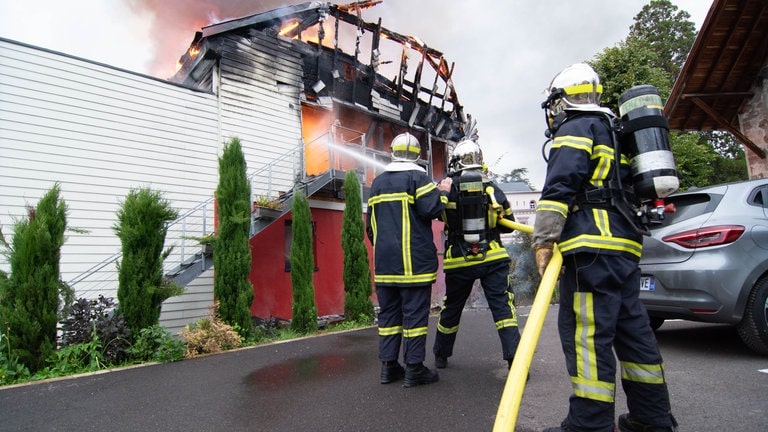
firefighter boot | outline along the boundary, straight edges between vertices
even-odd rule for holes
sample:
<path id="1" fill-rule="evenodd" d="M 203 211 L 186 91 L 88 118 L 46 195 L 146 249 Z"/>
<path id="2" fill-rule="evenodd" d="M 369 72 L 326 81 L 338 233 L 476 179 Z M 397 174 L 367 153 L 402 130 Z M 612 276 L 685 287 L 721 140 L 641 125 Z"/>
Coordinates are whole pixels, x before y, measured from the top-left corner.
<path id="1" fill-rule="evenodd" d="M 445 357 L 440 356 L 436 355 L 435 358 L 435 367 L 439 369 L 443 369 L 447 367 L 447 358 Z"/>
<path id="2" fill-rule="evenodd" d="M 387 384 L 402 379 L 405 375 L 405 369 L 395 360 L 391 361 L 382 362 L 382 367 L 381 371 L 380 380 L 381 384 Z"/>
<path id="3" fill-rule="evenodd" d="M 439 376 L 437 372 L 429 369 L 422 364 L 424 363 L 419 363 L 415 364 L 407 364 L 405 371 L 405 379 L 403 385 L 405 387 L 412 387 L 423 384 L 428 384 L 436 382 L 439 380 Z"/>
<path id="4" fill-rule="evenodd" d="M 643 424 L 631 418 L 629 414 L 623 414 L 619 416 L 618 427 L 618 432 L 674 432 L 678 430 L 676 420 L 672 417 L 673 426 L 658 426 Z"/>

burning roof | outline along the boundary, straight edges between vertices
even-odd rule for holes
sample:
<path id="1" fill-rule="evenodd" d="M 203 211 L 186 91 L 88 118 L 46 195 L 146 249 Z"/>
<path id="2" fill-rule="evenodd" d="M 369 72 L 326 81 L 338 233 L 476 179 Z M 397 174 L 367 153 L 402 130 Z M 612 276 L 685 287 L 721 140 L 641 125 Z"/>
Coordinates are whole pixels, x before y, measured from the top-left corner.
<path id="1" fill-rule="evenodd" d="M 451 77 L 455 64 L 449 64 L 441 52 L 428 46 L 418 38 L 397 33 L 383 27 L 380 19 L 375 23 L 366 22 L 361 18 L 360 9 L 376 6 L 382 0 L 370 0 L 341 5 L 324 2 L 309 2 L 280 8 L 203 27 L 196 35 L 189 49 L 179 60 L 179 69 L 171 80 L 185 85 L 212 90 L 210 76 L 215 64 L 227 55 L 219 41 L 226 37 L 238 36 L 248 40 L 257 32 L 287 42 L 291 50 L 301 53 L 303 61 L 303 88 L 300 89 L 302 100 L 312 103 L 325 104 L 339 103 L 366 109 L 371 113 L 398 117 L 398 121 L 412 128 L 428 131 L 434 137 L 451 141 L 459 140 L 466 119 Z"/>

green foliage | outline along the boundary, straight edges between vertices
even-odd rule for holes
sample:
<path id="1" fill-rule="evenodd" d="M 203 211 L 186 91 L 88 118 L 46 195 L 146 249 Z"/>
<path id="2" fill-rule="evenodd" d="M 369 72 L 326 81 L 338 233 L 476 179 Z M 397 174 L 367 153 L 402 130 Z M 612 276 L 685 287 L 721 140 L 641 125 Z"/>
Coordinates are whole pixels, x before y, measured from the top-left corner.
<path id="1" fill-rule="evenodd" d="M 101 296 L 96 299 L 90 299 L 81 298 L 69 307 L 69 316 L 62 321 L 62 337 L 61 342 L 62 346 L 66 346 L 85 343 L 91 340 L 94 332 L 103 345 L 101 353 L 105 364 L 115 365 L 125 361 L 127 357 L 127 351 L 130 346 L 131 333 L 124 320 L 122 315 L 116 313 L 114 299 Z"/>
<path id="2" fill-rule="evenodd" d="M 510 267 L 510 279 L 511 285 L 514 289 L 516 301 L 522 304 L 531 304 L 534 298 L 541 280 L 536 264 L 534 253 L 532 249 L 532 235 L 516 231 L 513 235 L 513 239 L 504 244 L 511 258 Z"/>
<path id="3" fill-rule="evenodd" d="M 222 321 L 218 315 L 218 303 L 215 303 L 210 309 L 209 316 L 199 320 L 192 326 L 187 326 L 180 336 L 186 347 L 184 355 L 184 358 L 193 358 L 203 354 L 217 353 L 226 350 L 237 348 L 242 345 L 242 338 L 235 329 Z"/>
<path id="4" fill-rule="evenodd" d="M 696 29 L 694 23 L 689 20 L 690 13 L 680 10 L 668 0 L 652 0 L 634 18 L 635 22 L 630 29 L 628 40 L 643 40 L 658 54 L 650 66 L 664 71 L 670 79 L 669 84 L 670 86 L 679 73 L 696 38 Z"/>
<path id="5" fill-rule="evenodd" d="M 133 345 L 128 351 L 130 356 L 137 361 L 141 362 L 144 361 L 169 362 L 182 360 L 184 355 L 185 347 L 183 342 L 174 338 L 167 329 L 156 324 L 149 327 L 141 329 Z"/>
<path id="6" fill-rule="evenodd" d="M 172 296 L 180 294 L 183 290 L 163 276 L 163 261 L 171 251 L 163 251 L 167 230 L 167 224 L 178 217 L 178 212 L 172 209 L 169 201 L 163 198 L 161 192 L 145 188 L 131 190 L 119 209 L 117 215 L 118 222 L 112 228 L 122 243 L 122 259 L 119 265 L 118 310 L 124 317 L 126 323 L 134 335 L 143 329 L 158 323 L 163 301 Z"/>
<path id="7" fill-rule="evenodd" d="M 706 143 L 706 141 L 702 142 L 702 135 L 697 133 L 672 133 L 672 149 L 674 154 L 678 175 L 681 181 L 681 185 L 680 189 L 684 190 L 694 186 L 701 187 L 711 184 L 711 179 L 715 176 L 714 163 L 719 157 L 711 146 Z"/>
<path id="8" fill-rule="evenodd" d="M 106 367 L 104 360 L 102 343 L 98 336 L 97 332 L 94 328 L 88 341 L 66 346 L 60 349 L 47 359 L 49 366 L 37 372 L 32 378 L 32 380 L 39 380 L 88 372 L 96 371 Z"/>
<path id="9" fill-rule="evenodd" d="M 10 266 L 10 274 L 0 277 L 0 322 L 7 330 L 8 345 L 11 349 L 8 359 L 16 359 L 33 373 L 42 368 L 45 359 L 53 353 L 56 347 L 56 328 L 60 307 L 59 293 L 67 291 L 60 278 L 59 264 L 61 251 L 65 238 L 67 206 L 60 197 L 60 186 L 57 182 L 39 201 L 36 208 L 27 207 L 27 218 L 15 222 L 11 245 L 5 244 Z"/>
<path id="10" fill-rule="evenodd" d="M 603 85 L 603 94 L 601 98 L 601 105 L 611 108 L 614 113 L 619 114 L 619 108 L 618 103 L 620 95 L 632 87 L 641 84 L 651 84 L 658 88 L 663 100 L 668 97 L 671 87 L 669 76 L 666 72 L 651 65 L 658 62 L 658 55 L 645 40 L 631 40 L 620 43 L 613 47 L 607 48 L 597 55 L 594 60 L 589 62 L 593 67 L 600 77 Z"/>
<path id="11" fill-rule="evenodd" d="M 374 308 L 371 300 L 372 288 L 371 278 L 368 255 L 368 251 L 365 244 L 364 226 L 362 212 L 362 201 L 360 189 L 360 184 L 355 171 L 348 171 L 345 178 L 344 193 L 346 204 L 341 235 L 344 258 L 343 278 L 345 293 L 344 312 L 346 317 L 350 319 L 362 319 L 371 322 L 374 316 Z"/>
<path id="12" fill-rule="evenodd" d="M 307 198 L 303 191 L 297 189 L 292 210 L 293 217 L 292 224 L 292 241 L 290 259 L 293 297 L 291 329 L 299 333 L 309 333 L 317 330 L 317 311 L 315 302 L 313 280 L 315 263 L 314 262 L 311 216 Z"/>
<path id="13" fill-rule="evenodd" d="M 14 354 L 7 337 L 7 333 L 0 332 L 0 385 L 7 385 L 29 380 L 30 375 L 30 371 L 24 364 L 19 361 L 18 357 Z"/>
<path id="14" fill-rule="evenodd" d="M 251 308 L 254 296 L 249 277 L 252 261 L 249 239 L 250 233 L 250 217 L 252 209 L 250 184 L 247 177 L 245 160 L 239 139 L 233 138 L 224 147 L 219 163 L 219 182 L 216 193 L 219 222 L 214 249 L 214 262 L 215 274 L 214 293 L 219 305 L 219 313 L 222 320 L 229 325 L 238 327 L 243 332 L 242 336 L 248 337 L 253 331 Z"/>

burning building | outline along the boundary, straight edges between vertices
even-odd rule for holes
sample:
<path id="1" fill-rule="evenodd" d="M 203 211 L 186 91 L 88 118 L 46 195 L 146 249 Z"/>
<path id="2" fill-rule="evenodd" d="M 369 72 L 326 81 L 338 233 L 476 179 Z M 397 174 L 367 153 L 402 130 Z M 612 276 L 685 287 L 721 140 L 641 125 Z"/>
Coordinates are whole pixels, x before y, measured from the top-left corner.
<path id="1" fill-rule="evenodd" d="M 292 298 L 289 261 L 293 192 L 302 190 L 308 195 L 313 219 L 316 263 L 315 288 L 319 315 L 343 314 L 344 297 L 341 239 L 343 211 L 345 204 L 342 185 L 346 172 L 354 169 L 362 183 L 364 201 L 372 178 L 389 162 L 389 143 L 394 136 L 407 130 L 421 140 L 424 165 L 435 180 L 444 177 L 449 150 L 463 135 L 467 119 L 451 78 L 454 67 L 442 54 L 416 37 L 403 35 L 361 19 L 361 8 L 375 6 L 376 0 L 343 6 L 318 1 L 299 4 L 202 27 L 181 57 L 176 74 L 167 81 L 0 37 L 3 72 L 0 82 L 0 144 L 2 180 L 0 184 L 0 224 L 7 239 L 12 235 L 13 221 L 26 214 L 26 206 L 58 181 L 69 209 L 68 224 L 88 232 L 70 232 L 61 254 L 61 276 L 81 298 L 116 297 L 120 243 L 112 229 L 120 201 L 134 188 L 147 185 L 162 192 L 182 216 L 168 227 L 165 246 L 175 246 L 163 265 L 166 275 L 187 288 L 185 294 L 165 301 L 160 323 L 174 332 L 206 315 L 213 300 L 212 256 L 194 238 L 210 234 L 215 226 L 214 193 L 217 183 L 217 159 L 224 142 L 239 137 L 246 158 L 253 195 L 251 281 L 254 288 L 253 316 L 290 319 Z M 433 293 L 434 304 L 443 296 L 441 272 Z M 441 223 L 434 222 L 435 243 L 442 252 Z M 272 215 L 259 204 L 277 203 L 281 209 Z M 0 266 L 7 270 L 8 262 L 0 255 Z"/>
<path id="2" fill-rule="evenodd" d="M 290 244 L 290 203 L 293 192 L 301 187 L 310 198 L 315 228 L 316 265 L 315 288 L 320 315 L 343 313 L 342 256 L 340 234 L 343 207 L 342 184 L 346 171 L 356 170 L 364 186 L 364 195 L 376 174 L 389 161 L 389 143 L 394 136 L 408 130 L 423 142 L 423 159 L 432 177 L 444 177 L 449 147 L 462 137 L 466 119 L 451 78 L 453 67 L 442 54 L 415 37 L 403 35 L 386 29 L 382 24 L 362 21 L 360 9 L 376 5 L 377 0 L 346 5 L 310 2 L 210 25 L 197 32 L 172 81 L 219 95 L 224 135 L 238 136 L 264 167 L 253 178 L 253 193 L 282 200 L 282 215 L 274 219 L 256 218 L 252 240 L 253 260 L 251 279 L 256 293 L 251 312 L 258 317 L 290 318 L 291 298 L 288 252 Z"/>

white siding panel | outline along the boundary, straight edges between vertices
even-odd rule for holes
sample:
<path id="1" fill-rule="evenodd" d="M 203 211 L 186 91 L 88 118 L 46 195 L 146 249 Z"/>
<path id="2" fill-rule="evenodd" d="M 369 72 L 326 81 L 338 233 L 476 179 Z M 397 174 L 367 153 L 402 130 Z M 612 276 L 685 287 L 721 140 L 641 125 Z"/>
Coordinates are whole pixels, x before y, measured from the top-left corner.
<path id="1" fill-rule="evenodd" d="M 67 281 L 119 251 L 120 244 L 112 229 L 120 203 L 132 188 L 147 186 L 162 193 L 175 209 L 184 212 L 211 198 L 216 187 L 218 156 L 221 141 L 218 104 L 215 95 L 187 89 L 165 81 L 5 40 L 0 40 L 0 184 L 0 223 L 6 236 L 12 235 L 13 222 L 26 214 L 25 205 L 34 205 L 57 182 L 61 185 L 62 197 L 68 206 L 68 223 L 70 227 L 88 230 L 85 234 L 70 232 L 62 252 L 62 278 Z M 116 278 L 114 272 L 98 276 L 87 288 L 91 297 L 100 294 L 115 296 Z M 177 243 L 179 234 L 181 228 L 171 227 L 168 244 Z M 209 233 L 212 228 L 213 213 L 209 208 L 205 217 Z M 5 257 L 0 257 L 0 268 L 8 270 Z M 105 268 L 114 269 L 114 263 L 108 263 Z"/>
<path id="2" fill-rule="evenodd" d="M 162 306 L 160 318 L 160 324 L 168 329 L 172 334 L 177 335 L 184 330 L 186 325 L 195 323 L 196 321 L 209 315 L 209 309 L 213 304 L 214 299 L 213 288 L 214 271 L 212 269 L 205 272 L 199 277 L 185 287 L 185 293 L 180 296 L 170 298 L 165 301 Z"/>

